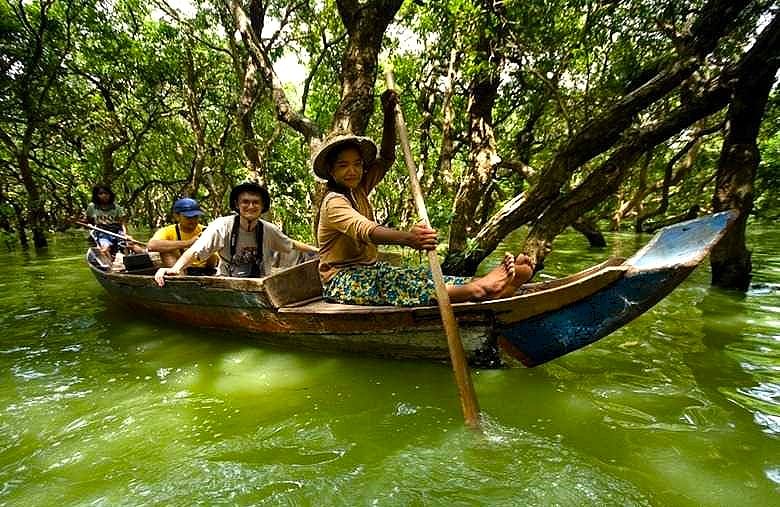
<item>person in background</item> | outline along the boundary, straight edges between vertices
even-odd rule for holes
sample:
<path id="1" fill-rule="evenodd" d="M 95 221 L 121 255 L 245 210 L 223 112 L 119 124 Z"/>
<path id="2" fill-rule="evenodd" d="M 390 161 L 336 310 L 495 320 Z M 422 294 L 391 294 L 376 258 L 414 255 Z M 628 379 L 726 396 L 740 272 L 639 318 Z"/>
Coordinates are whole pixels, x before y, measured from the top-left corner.
<path id="1" fill-rule="evenodd" d="M 172 210 L 175 223 L 157 230 L 146 246 L 149 252 L 159 252 L 163 266 L 172 267 L 186 249 L 190 247 L 198 239 L 204 228 L 199 219 L 203 214 L 198 202 L 194 199 L 188 198 L 182 198 L 175 201 Z M 194 259 L 192 263 L 186 270 L 186 274 L 192 276 L 215 275 L 219 257 L 215 254 L 202 261 Z"/>
<path id="2" fill-rule="evenodd" d="M 102 256 L 110 262 L 118 250 L 125 245 L 134 252 L 140 252 L 144 250 L 137 244 L 132 242 L 132 237 L 127 234 L 126 224 L 127 220 L 127 213 L 123 207 L 115 203 L 116 196 L 109 186 L 102 184 L 96 184 L 92 190 L 92 199 L 85 212 L 87 222 L 90 224 L 110 232 L 124 236 L 125 239 L 98 231 L 92 230 L 90 234 Z"/>
<path id="3" fill-rule="evenodd" d="M 435 286 L 428 268 L 402 268 L 378 261 L 377 244 L 393 244 L 407 246 L 420 250 L 434 250 L 438 242 L 435 230 L 422 224 L 415 225 L 410 231 L 402 231 L 382 226 L 376 223 L 368 195 L 384 176 L 395 159 L 395 138 L 394 111 L 397 98 L 394 92 L 388 91 L 382 95 L 384 121 L 381 151 L 370 138 L 349 134 L 335 135 L 321 146 L 313 159 L 313 172 L 327 183 L 327 193 L 322 201 L 318 229 L 318 242 L 320 246 L 320 276 L 323 283 L 323 295 L 327 300 L 348 304 L 411 306 L 430 304 L 435 298 Z M 445 277 L 447 292 L 452 302 L 474 301 L 512 296 L 520 285 L 531 278 L 534 270 L 529 258 L 522 254 L 515 256 L 507 254 L 499 265 L 482 278 Z"/>
<path id="4" fill-rule="evenodd" d="M 270 195 L 265 187 L 253 182 L 248 182 L 235 186 L 230 193 L 230 206 L 238 214 L 220 217 L 211 222 L 196 241 L 182 254 L 172 267 L 158 269 L 155 275 L 155 279 L 160 287 L 164 286 L 166 276 L 175 276 L 180 274 L 195 261 L 203 261 L 216 252 L 219 258 L 218 276 L 241 277 L 262 277 L 270 274 L 275 251 L 286 253 L 296 250 L 303 252 L 318 252 L 316 248 L 289 238 L 275 225 L 260 219 L 261 215 L 270 209 Z"/>

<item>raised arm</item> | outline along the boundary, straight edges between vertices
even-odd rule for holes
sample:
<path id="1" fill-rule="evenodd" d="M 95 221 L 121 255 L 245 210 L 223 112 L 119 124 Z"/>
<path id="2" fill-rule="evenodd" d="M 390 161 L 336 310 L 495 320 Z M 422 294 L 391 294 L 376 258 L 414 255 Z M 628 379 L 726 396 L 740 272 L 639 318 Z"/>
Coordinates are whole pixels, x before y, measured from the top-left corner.
<path id="1" fill-rule="evenodd" d="M 392 90 L 386 90 L 381 97 L 383 116 L 383 130 L 379 153 L 377 158 L 366 169 L 366 174 L 363 179 L 366 193 L 370 193 L 373 189 L 382 179 L 395 160 L 396 135 L 395 124 L 395 107 L 398 101 L 397 93 Z"/>
<path id="2" fill-rule="evenodd" d="M 398 102 L 398 98 L 397 93 L 393 90 L 387 90 L 381 95 L 381 99 L 383 114 L 383 131 L 379 156 L 392 164 L 395 160 L 396 135 L 395 116 L 395 108 Z"/>

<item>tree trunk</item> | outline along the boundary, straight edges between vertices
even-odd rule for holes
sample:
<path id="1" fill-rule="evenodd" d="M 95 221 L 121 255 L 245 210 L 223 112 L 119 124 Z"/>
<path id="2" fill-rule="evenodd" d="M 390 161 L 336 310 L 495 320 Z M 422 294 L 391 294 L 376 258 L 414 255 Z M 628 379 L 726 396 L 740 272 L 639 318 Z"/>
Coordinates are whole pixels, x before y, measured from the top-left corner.
<path id="1" fill-rule="evenodd" d="M 188 47 L 185 48 L 186 57 L 185 66 L 185 78 L 184 82 L 188 115 L 187 118 L 193 133 L 195 145 L 195 156 L 191 164 L 191 169 L 189 179 L 181 194 L 192 197 L 196 197 L 200 185 L 207 152 L 205 126 L 200 115 L 200 104 L 198 98 L 198 80 L 189 40 L 187 40 Z"/>
<path id="2" fill-rule="evenodd" d="M 526 242 L 526 251 L 535 262 L 542 260 L 551 249 L 553 239 L 567 226 L 615 192 L 625 177 L 628 170 L 638 159 L 644 153 L 700 119 L 715 113 L 726 105 L 730 95 L 729 80 L 725 75 L 718 85 L 713 85 L 700 95 L 673 111 L 661 121 L 638 131 L 620 146 L 576 188 L 552 202 L 531 229 Z"/>
<path id="3" fill-rule="evenodd" d="M 364 135 L 374 108 L 374 87 L 377 76 L 378 58 L 385 32 L 401 5 L 403 0 L 337 0 L 337 7 L 348 34 L 347 46 L 342 58 L 341 89 L 341 102 L 333 117 L 332 130 L 340 132 L 351 132 L 358 135 Z"/>
<path id="4" fill-rule="evenodd" d="M 752 268 L 750 250 L 746 248 L 745 233 L 747 219 L 753 207 L 753 186 L 760 157 L 756 140 L 767 101 L 780 61 L 776 47 L 773 58 L 768 58 L 753 72 L 739 79 L 727 116 L 728 126 L 722 149 L 717 172 L 713 205 L 714 211 L 735 210 L 739 213 L 738 220 L 711 252 L 712 284 L 724 288 L 745 291 L 749 288 Z M 772 24 L 778 26 L 778 17 Z"/>
<path id="5" fill-rule="evenodd" d="M 643 158 L 639 168 L 639 173 L 637 179 L 637 187 L 633 196 L 627 200 L 619 199 L 617 209 L 613 214 L 611 218 L 611 231 L 619 231 L 622 221 L 630 212 L 634 211 L 638 214 L 641 214 L 643 209 L 643 200 L 649 191 L 648 188 L 648 169 L 653 157 L 653 151 L 648 151 Z"/>
<path id="6" fill-rule="evenodd" d="M 699 68 L 705 56 L 714 49 L 718 41 L 734 24 L 734 18 L 750 2 L 742 1 L 711 0 L 700 12 L 699 18 L 694 22 L 688 36 L 681 40 L 678 48 L 679 58 L 656 72 L 648 74 L 645 82 L 623 97 L 616 100 L 611 107 L 585 124 L 556 154 L 543 170 L 536 185 L 526 194 L 518 194 L 495 213 L 474 239 L 474 248 L 465 253 L 460 267 L 478 265 L 508 234 L 522 225 L 536 221 L 541 216 L 567 214 L 566 219 L 561 225 L 547 221 L 549 229 L 529 242 L 526 247 L 542 257 L 549 251 L 554 235 L 570 224 L 581 214 L 599 202 L 587 199 L 574 206 L 575 195 L 563 196 L 573 207 L 568 210 L 560 209 L 557 201 L 563 187 L 583 164 L 613 147 L 625 134 L 626 129 L 632 125 L 636 115 L 661 98 L 666 96 Z M 703 91 L 707 103 L 674 112 L 660 122 L 664 131 L 669 124 L 690 125 L 687 121 L 680 121 L 679 114 L 692 115 L 698 119 L 725 105 L 729 93 L 721 81 L 711 90 Z M 630 147 L 631 155 L 617 147 L 608 162 L 595 172 L 611 173 L 622 178 L 626 163 L 633 164 L 641 153 L 655 144 L 647 144 L 638 151 Z M 601 200 L 606 196 L 601 192 L 595 191 Z M 667 138 L 680 131 L 664 133 Z M 747 57 L 757 54 L 752 47 Z M 449 272 L 460 272 L 456 266 Z M 614 186 L 608 191 L 615 192 Z"/>
<path id="7" fill-rule="evenodd" d="M 644 199 L 653 192 L 661 189 L 661 201 L 655 209 L 642 212 L 637 214 L 634 228 L 637 233 L 647 232 L 653 228 L 644 224 L 647 220 L 667 212 L 669 204 L 671 187 L 680 183 L 691 171 L 698 157 L 705 136 L 721 130 L 721 122 L 710 128 L 703 127 L 704 121 L 700 121 L 700 125 L 696 127 L 691 138 L 682 149 L 677 152 L 666 164 L 663 179 L 659 185 L 655 185 L 651 188 L 646 189 L 643 195 L 637 194 L 638 198 Z M 679 162 L 680 167 L 675 173 L 674 168 Z"/>
<path id="8" fill-rule="evenodd" d="M 496 16 L 494 9 L 502 9 L 501 5 L 486 6 L 484 19 L 479 20 L 479 39 L 477 43 L 477 56 L 481 61 L 480 70 L 472 77 L 469 89 L 469 158 L 468 165 L 462 177 L 454 203 L 448 242 L 450 251 L 461 252 L 465 249 L 468 237 L 481 227 L 483 222 L 477 219 L 477 210 L 481 201 L 493 179 L 498 163 L 502 160 L 498 157 L 493 125 L 493 109 L 498 93 L 500 78 L 496 62 L 500 61 L 501 57 L 497 49 L 503 39 L 503 29 L 491 26 Z"/>
<path id="9" fill-rule="evenodd" d="M 262 163 L 258 148 L 252 120 L 258 95 L 257 68 L 251 58 L 247 58 L 246 66 L 243 72 L 243 85 L 241 95 L 238 101 L 237 114 L 239 128 L 242 138 L 242 148 L 244 155 L 246 166 L 251 173 L 255 174 L 259 177 L 263 176 L 261 171 Z"/>
<path id="10" fill-rule="evenodd" d="M 228 0 L 230 11 L 233 17 L 236 29 L 240 34 L 244 43 L 273 102 L 277 118 L 282 122 L 304 135 L 307 140 L 318 137 L 320 133 L 320 129 L 317 124 L 294 109 L 287 98 L 282 84 L 275 73 L 271 62 L 260 42 L 260 34 L 253 31 L 253 24 L 238 0 Z"/>
<path id="11" fill-rule="evenodd" d="M 34 178 L 29 164 L 28 145 L 27 134 L 22 148 L 17 155 L 17 160 L 22 181 L 28 194 L 28 201 L 29 223 L 33 237 L 33 244 L 35 248 L 44 248 L 49 245 L 44 232 L 45 213 L 44 203 L 41 197 L 38 185 Z M 29 128 L 27 133 L 31 135 Z"/>
<path id="12" fill-rule="evenodd" d="M 416 165 L 418 172 L 418 177 L 421 187 L 424 192 L 427 190 L 427 184 L 431 177 L 431 172 L 429 167 L 430 149 L 433 144 L 431 132 L 433 125 L 434 113 L 436 106 L 436 99 L 435 86 L 438 80 L 441 76 L 434 66 L 431 66 L 424 83 L 419 84 L 419 93 L 417 99 L 418 108 L 420 112 L 421 119 L 419 127 L 419 160 Z"/>
<path id="13" fill-rule="evenodd" d="M 109 138 L 112 137 L 112 130 L 114 130 L 119 134 L 116 138 L 108 142 L 101 150 L 101 183 L 105 185 L 111 186 L 116 179 L 115 153 L 129 142 L 127 132 L 120 120 L 113 100 L 109 86 L 99 80 L 94 80 L 93 83 L 97 86 L 106 108 L 109 126 L 106 130 Z"/>
<path id="14" fill-rule="evenodd" d="M 237 80 L 241 85 L 236 101 L 236 121 L 241 139 L 241 143 L 245 166 L 249 172 L 258 178 L 262 176 L 260 169 L 263 165 L 255 134 L 253 122 L 254 112 L 262 91 L 258 78 L 259 70 L 252 56 L 245 56 L 239 50 L 232 32 L 236 29 L 227 14 L 230 6 L 226 5 L 226 9 L 220 11 L 222 23 L 228 35 L 226 41 L 233 65 L 233 70 Z M 263 7 L 253 0 L 248 6 L 250 19 L 252 24 L 251 29 L 256 33 L 262 29 L 262 15 Z M 259 26 L 253 26 L 257 20 Z"/>
<path id="15" fill-rule="evenodd" d="M 24 211 L 20 205 L 13 201 L 9 201 L 14 210 L 16 216 L 18 228 L 18 238 L 21 245 L 23 249 L 29 249 L 29 241 L 27 235 L 26 229 L 27 225 L 26 220 L 24 216 Z"/>
<path id="16" fill-rule="evenodd" d="M 588 241 L 590 246 L 599 248 L 606 247 L 607 244 L 603 234 L 598 228 L 594 220 L 587 217 L 581 217 L 572 224 L 572 228 L 583 235 Z"/>
<path id="17" fill-rule="evenodd" d="M 452 160 L 457 152 L 454 140 L 454 125 L 455 115 L 452 98 L 454 94 L 455 78 L 456 73 L 461 56 L 460 51 L 456 48 L 452 48 L 448 65 L 447 75 L 443 85 L 444 88 L 442 100 L 442 122 L 441 145 L 437 163 L 436 179 L 445 189 L 452 184 Z M 425 184 L 429 190 L 434 184 L 433 180 Z M 431 180 L 434 176 L 432 173 Z"/>
<path id="18" fill-rule="evenodd" d="M 472 228 L 481 226 L 476 216 L 478 206 L 493 177 L 500 158 L 497 153 L 492 123 L 492 109 L 497 95 L 499 82 L 496 75 L 485 78 L 480 77 L 472 86 L 469 109 L 470 122 L 469 127 L 470 148 L 468 169 L 464 175 L 453 205 L 453 220 L 451 224 L 449 236 L 449 249 L 461 252 L 465 248 L 467 237 L 473 232 Z"/>

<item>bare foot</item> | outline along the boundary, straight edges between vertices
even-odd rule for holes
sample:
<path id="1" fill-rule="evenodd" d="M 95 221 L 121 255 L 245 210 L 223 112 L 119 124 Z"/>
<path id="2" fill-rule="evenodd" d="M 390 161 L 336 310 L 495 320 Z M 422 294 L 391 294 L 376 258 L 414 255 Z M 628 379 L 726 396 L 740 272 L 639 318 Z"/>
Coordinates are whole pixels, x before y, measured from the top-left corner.
<path id="1" fill-rule="evenodd" d="M 515 277 L 515 268 L 516 262 L 513 255 L 506 253 L 501 263 L 483 277 L 474 279 L 471 283 L 475 286 L 476 290 L 475 298 L 478 300 L 483 299 L 491 299 L 496 297 L 503 292 Z"/>
<path id="2" fill-rule="evenodd" d="M 514 262 L 512 268 L 513 277 L 506 285 L 494 298 L 504 298 L 514 295 L 521 285 L 525 283 L 532 278 L 534 269 L 533 264 L 528 256 L 522 253 L 514 257 Z"/>

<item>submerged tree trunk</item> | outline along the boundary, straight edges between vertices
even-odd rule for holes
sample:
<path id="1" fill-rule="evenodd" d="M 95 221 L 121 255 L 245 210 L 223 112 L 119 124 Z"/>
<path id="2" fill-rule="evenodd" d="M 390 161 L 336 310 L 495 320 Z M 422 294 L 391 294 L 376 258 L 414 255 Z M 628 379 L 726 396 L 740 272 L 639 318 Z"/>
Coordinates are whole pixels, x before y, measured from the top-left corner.
<path id="1" fill-rule="evenodd" d="M 33 244 L 35 248 L 44 248 L 48 246 L 48 242 L 44 232 L 45 228 L 45 217 L 44 202 L 42 198 L 38 184 L 34 178 L 30 167 L 29 150 L 29 144 L 25 135 L 24 145 L 17 155 L 17 160 L 22 181 L 28 194 L 28 198 L 29 224 L 32 232 L 33 240 Z"/>
<path id="2" fill-rule="evenodd" d="M 27 225 L 26 220 L 24 216 L 24 211 L 20 205 L 14 201 L 10 201 L 12 207 L 13 207 L 17 221 L 18 238 L 21 245 L 23 249 L 29 249 L 29 241 L 27 235 L 26 229 Z"/>
<path id="3" fill-rule="evenodd" d="M 713 199 L 714 211 L 733 209 L 740 213 L 737 222 L 726 235 L 713 249 L 710 256 L 712 271 L 712 284 L 720 287 L 745 291 L 749 288 L 752 268 L 750 250 L 746 248 L 745 233 L 747 219 L 753 207 L 753 186 L 760 157 L 756 140 L 767 101 L 780 61 L 778 46 L 780 37 L 774 37 L 774 57 L 766 58 L 763 66 L 738 80 L 727 118 L 728 126 L 722 149 L 717 172 L 715 193 Z M 780 21 L 776 18 L 772 24 L 776 29 Z"/>
<path id="4" fill-rule="evenodd" d="M 45 214 L 38 184 L 35 180 L 30 167 L 29 150 L 29 144 L 32 137 L 33 127 L 27 127 L 21 148 L 2 130 L 0 130 L 0 138 L 14 157 L 18 166 L 20 179 L 28 197 L 27 209 L 29 213 L 30 224 L 33 234 L 35 248 L 42 248 L 47 246 L 47 241 L 43 231 L 43 220 Z M 9 200 L 17 219 L 19 238 L 21 246 L 26 249 L 29 245 L 26 230 L 28 223 L 23 207 L 17 202 Z"/>
<path id="5" fill-rule="evenodd" d="M 599 248 L 606 247 L 607 244 L 603 234 L 598 228 L 595 221 L 593 219 L 586 217 L 581 217 L 572 224 L 572 228 L 583 235 L 588 241 L 590 246 Z"/>

